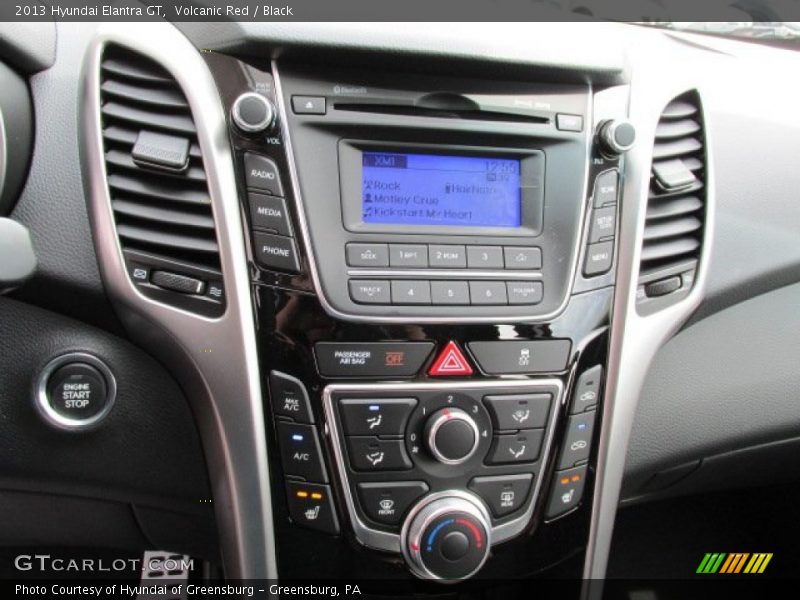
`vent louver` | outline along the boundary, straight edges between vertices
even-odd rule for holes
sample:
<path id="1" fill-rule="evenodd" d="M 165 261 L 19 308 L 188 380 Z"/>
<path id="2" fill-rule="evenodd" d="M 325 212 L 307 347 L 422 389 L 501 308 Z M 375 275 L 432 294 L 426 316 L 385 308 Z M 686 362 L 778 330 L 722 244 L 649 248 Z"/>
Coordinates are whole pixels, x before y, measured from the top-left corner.
<path id="1" fill-rule="evenodd" d="M 108 46 L 102 55 L 100 81 L 101 118 L 105 163 L 111 204 L 122 249 L 134 282 L 152 288 L 150 270 L 160 270 L 201 281 L 196 287 L 173 288 L 169 291 L 185 294 L 191 289 L 194 296 L 212 295 L 207 300 L 218 304 L 221 300 L 221 268 L 214 221 L 202 157 L 189 104 L 176 80 L 158 64 L 140 54 L 115 46 Z M 163 289 L 157 289 L 158 294 L 164 299 Z"/>
<path id="2" fill-rule="evenodd" d="M 656 131 L 640 268 L 640 281 L 652 280 L 654 275 L 682 269 L 685 264 L 695 268 L 702 242 L 706 192 L 706 162 L 704 128 L 699 98 L 694 91 L 682 95 L 670 102 L 663 111 Z"/>

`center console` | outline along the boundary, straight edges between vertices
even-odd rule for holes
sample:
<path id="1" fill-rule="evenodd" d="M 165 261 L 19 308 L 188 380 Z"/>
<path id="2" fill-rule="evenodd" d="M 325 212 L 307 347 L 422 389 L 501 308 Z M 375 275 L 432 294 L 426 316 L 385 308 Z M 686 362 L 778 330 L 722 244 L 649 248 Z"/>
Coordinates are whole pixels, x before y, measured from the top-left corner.
<path id="1" fill-rule="evenodd" d="M 248 227 L 249 255 L 263 385 L 270 392 L 266 423 L 279 577 L 285 578 L 338 577 L 452 581 L 537 575 L 583 553 L 588 541 L 614 288 L 621 156 L 633 142 L 633 129 L 625 123 L 626 91 L 621 88 L 594 89 L 587 84 L 460 79 L 391 72 L 316 69 L 208 54 L 206 58 L 230 115 L 230 138 L 237 164 L 241 206 Z"/>

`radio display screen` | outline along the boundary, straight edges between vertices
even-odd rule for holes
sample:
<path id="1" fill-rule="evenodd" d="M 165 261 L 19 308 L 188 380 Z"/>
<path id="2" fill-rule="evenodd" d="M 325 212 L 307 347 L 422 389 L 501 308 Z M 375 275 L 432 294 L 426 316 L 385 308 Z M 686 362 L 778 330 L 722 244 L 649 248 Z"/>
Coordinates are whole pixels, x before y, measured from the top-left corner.
<path id="1" fill-rule="evenodd" d="M 521 196 L 521 162 L 517 159 L 491 157 L 364 151 L 362 155 L 362 218 L 364 223 L 444 226 L 520 228 L 522 219 Z"/>

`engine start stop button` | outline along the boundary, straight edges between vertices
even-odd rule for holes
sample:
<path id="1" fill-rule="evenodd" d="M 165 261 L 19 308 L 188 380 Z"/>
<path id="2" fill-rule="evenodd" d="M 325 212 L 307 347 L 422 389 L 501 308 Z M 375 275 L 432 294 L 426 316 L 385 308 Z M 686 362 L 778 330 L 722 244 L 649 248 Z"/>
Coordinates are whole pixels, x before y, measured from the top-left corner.
<path id="1" fill-rule="evenodd" d="M 70 419 L 85 420 L 101 412 L 107 401 L 107 388 L 104 378 L 98 370 L 88 364 L 78 363 L 64 365 L 56 370 L 50 378 L 50 383 L 48 391 L 48 400 L 51 407 L 58 413 Z"/>
<path id="2" fill-rule="evenodd" d="M 51 362 L 40 375 L 37 388 L 37 403 L 40 411 L 47 421 L 61 429 L 84 429 L 96 424 L 108 413 L 114 400 L 116 392 L 114 378 L 107 366 L 97 358 L 91 355 L 79 353 L 59 357 Z"/>

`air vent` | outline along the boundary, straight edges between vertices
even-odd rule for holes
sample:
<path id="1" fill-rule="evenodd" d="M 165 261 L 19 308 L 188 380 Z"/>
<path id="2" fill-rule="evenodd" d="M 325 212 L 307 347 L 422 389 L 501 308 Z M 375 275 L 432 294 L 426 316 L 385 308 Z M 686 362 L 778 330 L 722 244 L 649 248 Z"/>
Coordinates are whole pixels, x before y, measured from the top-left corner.
<path id="1" fill-rule="evenodd" d="M 656 130 L 640 268 L 640 282 L 639 299 L 659 297 L 690 289 L 702 245 L 706 198 L 706 162 L 704 128 L 700 101 L 696 92 L 689 92 L 676 98 L 667 105 L 662 114 Z"/>
<path id="2" fill-rule="evenodd" d="M 187 100 L 175 79 L 158 64 L 139 54 L 114 46 L 105 48 L 101 64 L 101 118 L 108 186 L 118 235 L 132 280 L 144 291 L 163 300 L 208 312 L 219 312 L 222 300 L 221 269 L 214 221 L 203 162 L 194 121 Z"/>

